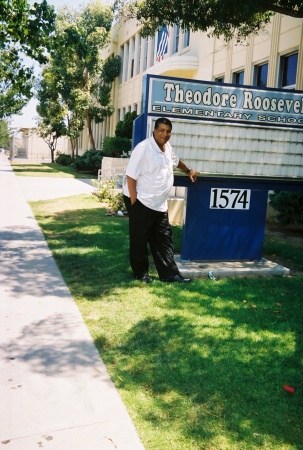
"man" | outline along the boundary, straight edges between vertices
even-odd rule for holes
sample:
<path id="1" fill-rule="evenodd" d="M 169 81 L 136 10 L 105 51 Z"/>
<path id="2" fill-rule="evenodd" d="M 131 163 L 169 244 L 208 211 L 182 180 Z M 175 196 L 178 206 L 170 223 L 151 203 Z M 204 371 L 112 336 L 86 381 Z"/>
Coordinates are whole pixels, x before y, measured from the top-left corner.
<path id="1" fill-rule="evenodd" d="M 197 173 L 185 165 L 174 152 L 169 142 L 172 130 L 172 122 L 166 118 L 158 118 L 152 136 L 139 143 L 132 152 L 126 171 L 126 183 L 123 190 L 125 203 L 129 216 L 130 254 L 130 264 L 135 278 L 149 284 L 152 280 L 148 273 L 149 267 L 147 243 L 149 243 L 152 254 L 160 280 L 170 282 L 189 283 L 190 279 L 181 276 L 174 259 L 172 231 L 168 218 L 168 205 L 167 200 L 174 182 L 173 169 L 177 167 L 187 174 L 191 181 L 195 182 L 197 178 Z"/>

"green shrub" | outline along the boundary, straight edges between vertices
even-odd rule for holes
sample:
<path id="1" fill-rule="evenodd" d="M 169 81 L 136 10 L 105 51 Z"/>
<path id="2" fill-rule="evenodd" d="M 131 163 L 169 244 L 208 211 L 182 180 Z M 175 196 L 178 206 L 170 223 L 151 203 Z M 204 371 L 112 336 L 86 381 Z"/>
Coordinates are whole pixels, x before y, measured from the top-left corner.
<path id="1" fill-rule="evenodd" d="M 131 150 L 131 140 L 127 138 L 123 137 L 106 137 L 103 142 L 103 150 L 104 156 L 115 157 L 122 157 L 123 155 L 127 156 L 129 151 Z"/>
<path id="2" fill-rule="evenodd" d="M 56 163 L 63 166 L 67 166 L 71 165 L 73 161 L 71 155 L 66 154 L 58 152 L 57 156 L 55 160 Z"/>
<path id="3" fill-rule="evenodd" d="M 101 168 L 101 163 L 103 155 L 103 152 L 100 150 L 96 150 L 90 149 L 92 150 L 88 150 L 81 156 L 77 156 L 74 165 L 77 170 L 80 171 L 91 172 L 89 173 L 97 174 L 99 169 Z"/>
<path id="4" fill-rule="evenodd" d="M 124 120 L 117 123 L 115 131 L 115 135 L 118 137 L 123 137 L 127 138 L 132 139 L 133 123 L 137 116 L 138 116 L 136 112 L 134 111 L 132 112 L 127 112 L 124 117 Z"/>
<path id="5" fill-rule="evenodd" d="M 285 224 L 303 224 L 303 192 L 283 191 L 275 191 L 269 194 L 269 203 L 278 213 L 277 218 L 280 223 Z"/>
<path id="6" fill-rule="evenodd" d="M 124 197 L 122 193 L 118 193 L 115 191 L 116 187 L 117 179 L 113 178 L 114 179 L 104 179 L 100 181 L 92 180 L 92 184 L 96 189 L 93 195 L 97 197 L 98 201 L 107 203 L 112 210 L 117 211 L 125 208 Z"/>
<path id="7" fill-rule="evenodd" d="M 109 205 L 112 210 L 116 211 L 121 210 L 125 210 L 125 206 L 124 197 L 123 193 L 119 193 L 115 195 L 112 195 L 108 202 Z"/>

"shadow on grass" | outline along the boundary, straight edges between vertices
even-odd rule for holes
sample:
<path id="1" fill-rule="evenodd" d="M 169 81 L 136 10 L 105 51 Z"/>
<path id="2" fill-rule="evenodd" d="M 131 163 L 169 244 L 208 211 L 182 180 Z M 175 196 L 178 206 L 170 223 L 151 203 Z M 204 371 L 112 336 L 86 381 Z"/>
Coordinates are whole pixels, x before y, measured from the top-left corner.
<path id="1" fill-rule="evenodd" d="M 55 219 L 41 225 L 44 233 L 47 237 L 48 243 L 66 281 L 70 285 L 73 295 L 84 296 L 90 301 L 101 297 L 104 291 L 131 279 L 131 274 L 128 261 L 128 220 L 122 217 L 105 217 L 106 209 L 97 208 L 84 210 L 68 211 L 58 214 Z"/>
<path id="2" fill-rule="evenodd" d="M 60 165 L 56 163 L 43 163 L 39 164 L 12 164 L 13 169 L 16 175 L 37 176 L 64 176 L 76 178 L 97 178 L 96 174 L 86 173 L 80 173 L 76 171 L 74 167 L 64 166 Z"/>
<path id="3" fill-rule="evenodd" d="M 157 281 L 142 288 L 150 294 L 157 314 L 153 316 L 144 313 L 125 329 L 123 337 L 118 341 L 99 330 L 95 342 L 117 386 L 124 392 L 131 392 L 131 409 L 151 427 L 155 436 L 164 429 L 175 428 L 188 444 L 186 448 L 203 449 L 296 449 L 303 448 L 302 417 L 303 407 L 302 392 L 303 333 L 301 324 L 302 312 L 302 277 L 279 278 L 250 278 L 224 279 L 213 282 L 207 279 L 197 280 L 185 288 L 181 285 L 168 286 Z M 120 287 L 131 290 L 134 286 L 128 263 L 128 221 L 124 218 L 104 217 L 105 210 L 92 208 L 58 213 L 55 218 L 46 218 L 42 226 L 48 241 L 65 279 L 73 294 L 88 301 L 104 301 Z M 113 336 L 120 320 L 115 310 L 111 319 Z M 291 395 L 282 389 L 283 383 L 296 387 L 295 395 Z M 120 312 L 125 308 L 124 299 L 117 294 L 115 304 L 120 303 Z M 149 398 L 145 404 L 142 397 Z M 167 444 L 167 449 L 176 447 Z"/>
<path id="4" fill-rule="evenodd" d="M 249 280 L 227 280 L 234 298 L 218 299 L 224 289 L 224 284 L 204 286 L 203 297 L 197 292 L 201 285 L 195 281 L 186 293 L 174 286 L 163 307 L 166 311 L 160 319 L 149 317 L 139 322 L 129 330 L 124 345 L 109 351 L 115 358 L 115 383 L 123 389 L 147 391 L 153 398 L 152 408 L 145 410 L 145 420 L 152 422 L 155 432 L 161 424 L 177 422 L 179 427 L 190 442 L 196 441 L 196 448 L 226 448 L 230 449 L 253 448 L 303 448 L 302 421 L 303 404 L 302 389 L 303 333 L 298 317 L 302 317 L 302 302 L 291 299 L 293 281 L 280 278 L 277 282 L 276 290 L 266 297 L 266 280 L 261 280 L 261 286 L 257 287 L 258 281 L 254 279 L 250 286 Z M 291 304 L 280 318 L 274 311 L 273 299 L 281 293 L 288 291 Z M 256 309 L 242 302 L 239 289 L 248 293 L 253 289 L 255 294 Z M 284 383 L 296 386 L 296 393 L 292 396 L 282 389 Z M 213 447 L 217 439 L 224 437 L 229 445 Z M 297 291 L 302 279 L 297 281 L 293 291 Z M 161 296 L 161 288 L 157 287 L 154 294 Z M 186 318 L 185 310 L 192 312 Z M 185 407 L 186 403 L 190 407 L 191 413 Z M 256 298 L 263 292 L 264 298 Z"/>
<path id="5" fill-rule="evenodd" d="M 27 172 L 29 176 L 31 173 L 36 174 L 49 174 L 55 172 L 53 171 L 57 171 L 54 166 L 56 165 L 49 163 L 50 164 L 45 163 L 46 164 L 12 164 L 13 169 L 16 174 L 21 174 L 25 172 Z"/>
<path id="6" fill-rule="evenodd" d="M 277 259 L 277 255 L 279 255 L 279 258 L 282 259 L 284 264 L 292 270 L 297 271 L 303 271 L 303 261 L 302 257 L 303 249 L 303 240 L 299 239 L 298 238 L 297 242 L 291 241 L 287 241 L 287 245 L 285 245 L 285 239 L 277 237 L 267 237 L 264 247 L 264 251 L 267 258 L 273 260 Z M 301 248 L 301 252 L 297 250 Z"/>

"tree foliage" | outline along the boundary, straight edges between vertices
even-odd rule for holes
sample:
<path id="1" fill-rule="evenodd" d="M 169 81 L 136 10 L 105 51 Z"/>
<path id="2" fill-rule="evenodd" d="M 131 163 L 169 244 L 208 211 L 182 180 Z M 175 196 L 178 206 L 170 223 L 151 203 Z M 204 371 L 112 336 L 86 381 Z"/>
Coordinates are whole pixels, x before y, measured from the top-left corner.
<path id="1" fill-rule="evenodd" d="M 299 18 L 303 18 L 303 2 L 295 0 L 264 0 L 260 1 L 252 0 L 247 0 L 243 2 L 236 0 L 195 0 L 191 1 L 185 0 L 144 0 L 141 2 L 134 2 L 126 0 L 116 0 L 116 9 L 126 15 L 136 16 L 143 25 L 142 35 L 153 35 L 162 25 L 172 25 L 178 22 L 183 30 L 188 29 L 194 31 L 206 31 L 212 35 L 219 37 L 223 36 L 227 41 L 234 37 L 238 40 L 241 40 L 252 33 L 256 33 L 269 22 L 271 16 L 275 13 L 279 13 Z"/>
<path id="2" fill-rule="evenodd" d="M 27 103 L 32 96 L 33 80 L 33 69 L 23 66 L 19 59 L 18 52 L 12 48 L 10 54 L 0 50 L 0 119 L 4 119 L 9 117 L 14 114 L 18 114 Z"/>
<path id="3" fill-rule="evenodd" d="M 41 63 L 46 62 L 46 50 L 50 48 L 50 36 L 54 28 L 55 13 L 53 7 L 48 5 L 46 0 L 31 5 L 27 0 L 0 0 L 0 14 L 1 18 L 0 29 L 0 119 L 6 118 L 21 111 L 33 94 L 32 90 L 34 81 L 33 69 L 25 66 L 21 54 L 31 58 Z"/>
<path id="4" fill-rule="evenodd" d="M 50 55 L 49 70 L 52 74 L 56 88 L 60 96 L 61 102 L 67 106 L 68 112 L 68 134 L 73 140 L 77 137 L 86 119 L 89 134 L 91 147 L 96 149 L 92 131 L 92 121 L 101 122 L 114 111 L 110 102 L 111 84 L 119 73 L 120 69 L 120 57 L 109 58 L 105 64 L 101 58 L 101 50 L 108 44 L 113 17 L 112 7 L 103 5 L 100 0 L 96 0 L 80 8 L 64 7 L 58 12 L 56 24 L 56 35 Z"/>
<path id="5" fill-rule="evenodd" d="M 10 131 L 7 122 L 3 120 L 0 120 L 0 147 L 3 148 L 7 149 L 9 148 L 10 140 Z"/>

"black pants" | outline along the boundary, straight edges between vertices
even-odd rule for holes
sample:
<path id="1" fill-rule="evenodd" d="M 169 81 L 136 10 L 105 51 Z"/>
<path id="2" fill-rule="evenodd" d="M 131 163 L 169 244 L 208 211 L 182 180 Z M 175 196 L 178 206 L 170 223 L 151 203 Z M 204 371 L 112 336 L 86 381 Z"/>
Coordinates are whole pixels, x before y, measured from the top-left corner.
<path id="1" fill-rule="evenodd" d="M 172 234 L 172 230 L 168 220 L 168 213 L 155 211 L 145 206 L 137 199 L 132 206 L 129 197 L 124 196 L 125 205 L 129 215 L 130 256 L 130 264 L 135 276 L 142 276 L 143 274 L 148 273 L 149 267 L 147 243 L 149 244 L 157 271 L 160 279 L 162 279 L 179 274 L 179 271 L 174 259 L 174 254 Z"/>

